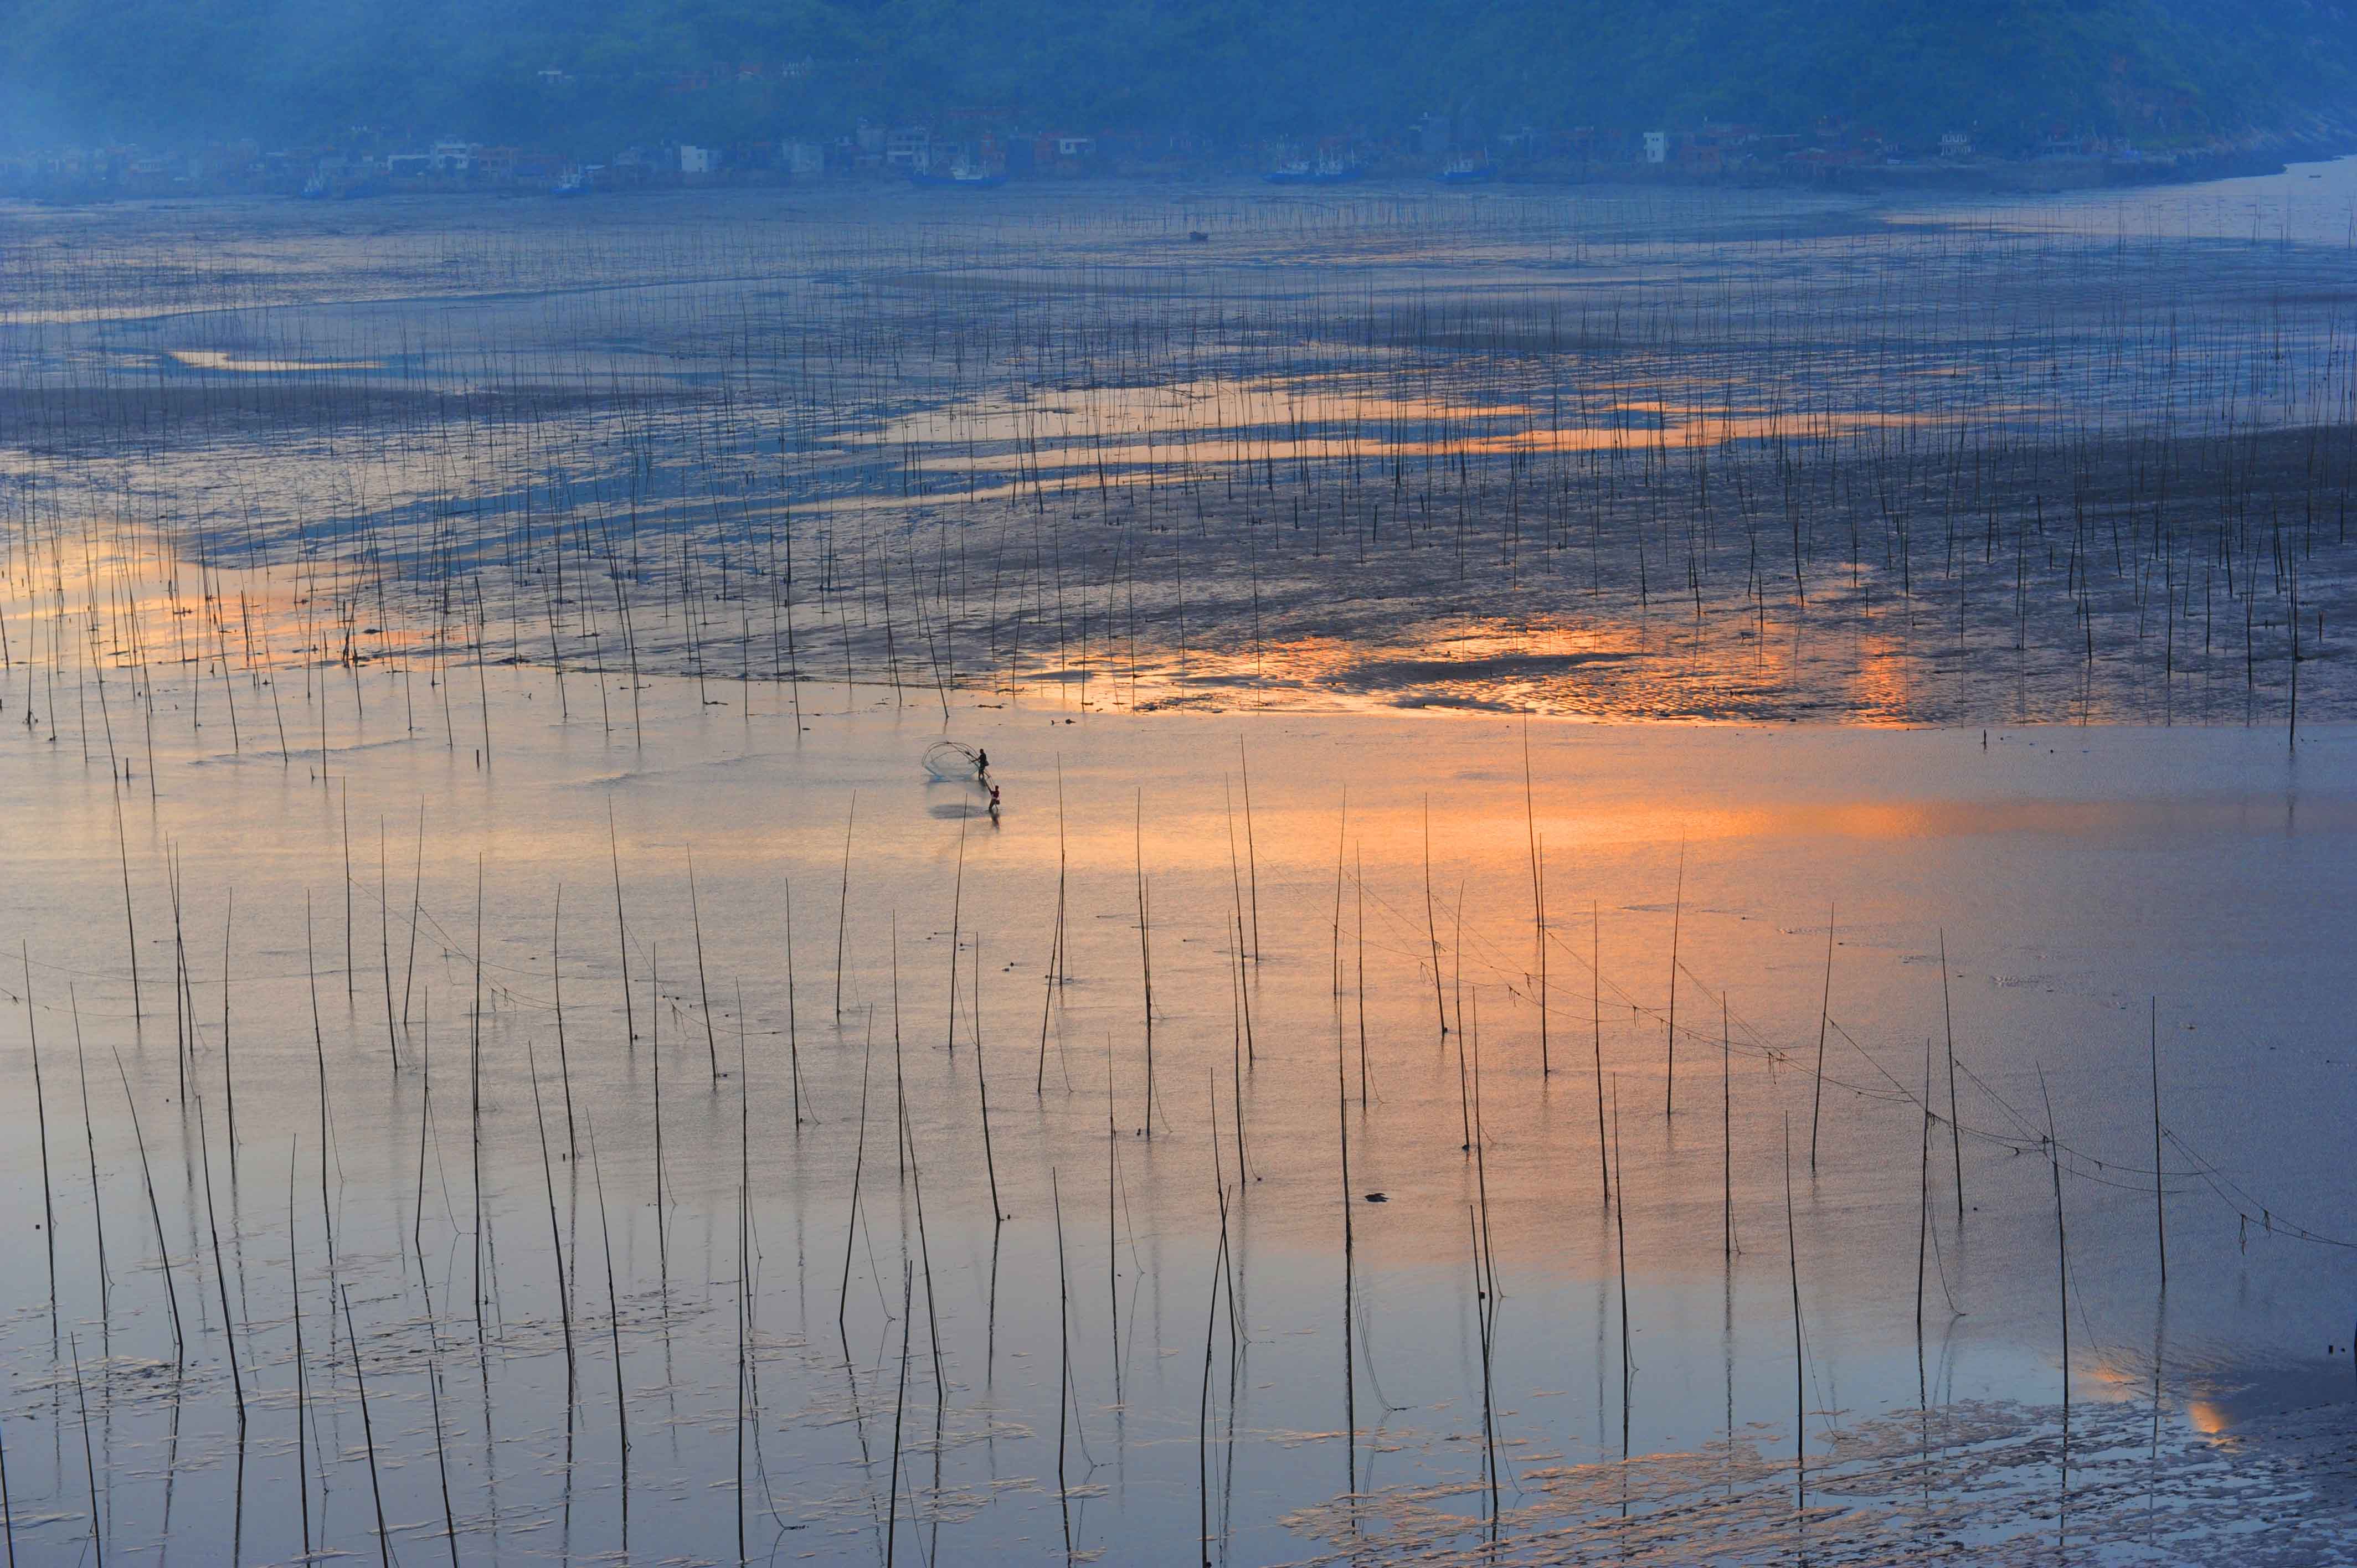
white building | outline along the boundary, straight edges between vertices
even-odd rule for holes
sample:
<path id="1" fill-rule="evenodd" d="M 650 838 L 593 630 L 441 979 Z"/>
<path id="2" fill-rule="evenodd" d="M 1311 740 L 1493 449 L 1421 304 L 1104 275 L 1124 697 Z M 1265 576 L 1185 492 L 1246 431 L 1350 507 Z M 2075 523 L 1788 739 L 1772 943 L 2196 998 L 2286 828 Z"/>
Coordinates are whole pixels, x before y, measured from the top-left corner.
<path id="1" fill-rule="evenodd" d="M 1957 132 L 1950 132 L 1943 134 L 1940 140 L 1940 154 L 1942 157 L 1953 159 L 1970 157 L 1974 153 L 1974 146 L 1969 134 Z"/>
<path id="2" fill-rule="evenodd" d="M 1669 146 L 1669 134 L 1665 131 L 1648 131 L 1643 134 L 1643 160 L 1650 165 L 1663 165 L 1668 161 Z"/>
<path id="3" fill-rule="evenodd" d="M 888 134 L 886 145 L 886 163 L 895 169 L 922 171 L 930 167 L 931 150 L 930 128 L 926 126 L 904 126 L 892 129 Z"/>
<path id="4" fill-rule="evenodd" d="M 679 168 L 683 176 L 709 175 L 715 170 L 715 151 L 710 148 L 683 145 L 679 147 Z"/>

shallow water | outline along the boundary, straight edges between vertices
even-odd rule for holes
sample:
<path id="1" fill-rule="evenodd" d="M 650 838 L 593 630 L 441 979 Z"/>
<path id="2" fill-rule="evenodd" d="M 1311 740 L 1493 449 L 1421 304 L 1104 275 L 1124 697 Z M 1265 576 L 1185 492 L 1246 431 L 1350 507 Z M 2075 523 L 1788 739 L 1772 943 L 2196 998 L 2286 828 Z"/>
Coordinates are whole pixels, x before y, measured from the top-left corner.
<path id="1" fill-rule="evenodd" d="M 1006 195 L 707 193 L 590 204 L 409 202 L 0 212 L 17 258 L 0 296 L 0 1187 L 16 1230 L 0 1285 L 0 1430 L 11 1543 L 31 1562 L 450 1555 L 459 1560 L 1369 1562 L 2345 1561 L 2350 1532 L 2346 972 L 2357 800 L 2345 680 L 2349 164 L 2255 182 L 1994 203 L 1645 189 L 1289 199 L 1222 186 Z M 1005 802 L 923 760 L 944 736 L 988 749 Z"/>
<path id="2" fill-rule="evenodd" d="M 1184 1562 L 1203 1515 L 1222 1562 L 1486 1551 L 1550 1561 L 1577 1549 L 1765 1561 L 1810 1530 L 1861 1562 L 1957 1532 L 2028 1559 L 2082 1530 L 2201 1561 L 2233 1510 L 2150 1514 L 2152 1490 L 2252 1487 L 2326 1561 L 2347 1507 L 2309 1455 L 2348 1375 L 2340 974 L 2357 807 L 2350 735 L 2111 728 L 1944 731 L 1624 727 L 1435 715 L 1206 717 L 955 703 L 947 732 L 989 749 L 1006 810 L 920 767 L 944 717 L 888 692 L 756 685 L 648 681 L 637 731 L 604 725 L 590 680 L 506 668 L 443 689 L 380 667 L 281 693 L 329 744 L 231 752 L 159 682 L 154 762 L 104 792 L 105 757 L 13 729 L 0 768 L 12 863 L 0 918 L 28 952 L 34 1008 L 6 1015 L 9 1208 L 39 1219 L 43 1106 L 59 1247 L 56 1363 L 41 1233 L 20 1229 L 5 1303 L 11 1505 L 33 1562 L 80 1557 L 89 1529 L 81 1401 L 113 1550 L 284 1562 L 300 1551 L 289 1240 L 300 1288 L 314 1545 L 373 1552 L 369 1445 L 400 1550 L 441 1551 L 436 1398 L 461 1557 L 593 1558 L 622 1547 L 618 1337 L 632 1551 L 697 1562 L 736 1556 L 738 1305 L 748 1309 L 745 1510 L 752 1556 L 858 1562 L 895 1550 L 1015 1558 L 1074 1552 Z M 2169 1280 L 2157 1288 L 2150 1068 L 2158 1040 Z M 2071 1309 L 2064 1359 L 2045 1091 L 2059 1138 Z M 1819 1476 L 1805 1519 L 1792 1507 L 1797 1402 Z M 1060 1319 L 1070 1332 L 1064 1490 L 1057 1487 Z M 1499 1497 L 1484 1487 L 1484 1305 Z M 131 1018 L 124 886 L 139 938 L 142 1017 Z M 1533 842 L 1544 858 L 1544 981 L 1533 918 Z M 367 1422 L 339 1314 L 347 1291 L 368 1391 Z M 238 1443 L 223 1299 L 250 1415 Z M 1921 1351 L 1914 1290 L 1919 1215 L 1928 1215 Z M 100 1209 L 80 1131 L 87 1062 Z M 2078 1452 L 2067 1487 L 2059 1449 L 2067 1390 Z M 1791 1270 L 1807 1351 L 1796 1402 Z M 1062 980 L 1049 988 L 1062 865 Z M 176 1367 L 167 1278 L 188 1346 Z"/>

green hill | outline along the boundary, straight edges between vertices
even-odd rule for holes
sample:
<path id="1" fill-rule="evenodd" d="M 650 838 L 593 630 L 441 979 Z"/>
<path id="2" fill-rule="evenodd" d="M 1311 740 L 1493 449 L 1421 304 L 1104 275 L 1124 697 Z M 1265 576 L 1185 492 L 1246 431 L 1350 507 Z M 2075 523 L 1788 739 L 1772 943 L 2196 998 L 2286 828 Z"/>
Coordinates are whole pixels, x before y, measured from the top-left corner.
<path id="1" fill-rule="evenodd" d="M 355 124 L 387 124 L 559 144 L 579 137 L 762 134 L 986 103 L 1077 125 L 1186 130 L 1224 137 L 1400 124 L 1433 109 L 1491 124 L 1674 126 L 1717 117 L 1800 130 L 1829 113 L 1908 137 L 1964 128 L 2000 146 L 2058 124 L 2162 143 L 2253 128 L 2287 130 L 2357 107 L 2357 9 L 2315 0 L 0 0 L 0 133 L 13 139 L 319 134 Z M 778 67 L 806 59 L 810 71 L 780 79 Z"/>

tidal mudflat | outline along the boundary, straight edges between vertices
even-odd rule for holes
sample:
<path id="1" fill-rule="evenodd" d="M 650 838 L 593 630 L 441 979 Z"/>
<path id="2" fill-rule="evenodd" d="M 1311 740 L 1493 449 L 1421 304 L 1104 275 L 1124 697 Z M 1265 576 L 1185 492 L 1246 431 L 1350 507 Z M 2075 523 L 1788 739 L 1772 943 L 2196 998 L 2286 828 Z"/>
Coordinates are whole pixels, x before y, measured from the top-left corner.
<path id="1" fill-rule="evenodd" d="M 2344 1000 L 2357 799 L 2341 637 L 2351 333 L 2344 176 L 1997 209 L 1657 191 L 1301 200 L 1228 189 L 506 204 L 10 211 L 0 780 L 6 1214 L 0 1430 L 10 1543 L 30 1562 L 128 1560 L 1438 1562 L 2342 1561 L 2349 1548 L 2352 1283 Z"/>

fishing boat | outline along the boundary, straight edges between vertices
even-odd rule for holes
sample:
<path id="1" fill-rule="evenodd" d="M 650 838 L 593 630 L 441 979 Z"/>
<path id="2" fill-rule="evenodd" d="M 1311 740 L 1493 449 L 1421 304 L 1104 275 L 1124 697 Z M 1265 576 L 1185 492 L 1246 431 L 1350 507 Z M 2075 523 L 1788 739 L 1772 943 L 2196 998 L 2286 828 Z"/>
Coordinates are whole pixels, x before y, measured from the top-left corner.
<path id="1" fill-rule="evenodd" d="M 908 177 L 911 184 L 920 187 L 968 189 L 995 188 L 1006 185 L 1007 177 L 1004 173 L 961 164 L 943 174 L 927 169 L 911 169 Z"/>
<path id="2" fill-rule="evenodd" d="M 1488 183 L 1496 177 L 1496 168 L 1485 160 L 1459 159 L 1450 164 L 1437 177 L 1440 183 L 1447 185 L 1464 185 Z"/>

